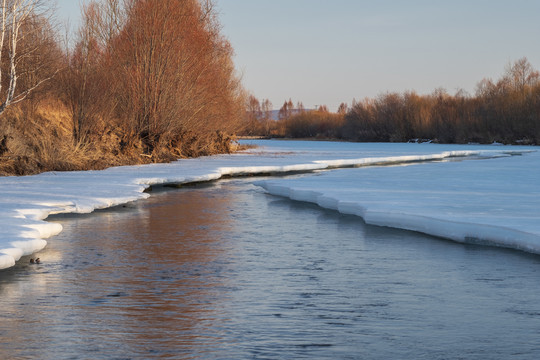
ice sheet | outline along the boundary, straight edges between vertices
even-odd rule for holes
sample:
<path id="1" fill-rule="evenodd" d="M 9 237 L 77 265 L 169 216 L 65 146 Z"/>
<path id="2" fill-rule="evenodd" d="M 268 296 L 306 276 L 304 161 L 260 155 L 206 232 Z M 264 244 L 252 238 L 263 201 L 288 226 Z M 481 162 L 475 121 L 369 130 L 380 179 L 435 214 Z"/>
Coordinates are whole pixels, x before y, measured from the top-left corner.
<path id="1" fill-rule="evenodd" d="M 314 203 L 322 207 L 337 210 L 342 213 L 360 216 L 369 224 L 412 230 L 461 242 L 481 243 L 518 249 L 540 254 L 540 153 L 528 153 L 518 156 L 456 162 L 427 163 L 411 166 L 377 167 L 351 169 L 322 173 L 315 176 L 292 179 L 262 181 L 258 183 L 270 193 L 296 200 Z"/>
<path id="2" fill-rule="evenodd" d="M 110 207 L 148 197 L 144 191 L 148 186 L 216 180 L 225 175 L 231 176 L 258 173 L 278 173 L 296 171 L 320 170 L 339 167 L 364 166 L 379 164 L 412 163 L 427 160 L 448 160 L 463 157 L 503 157 L 497 160 L 466 161 L 487 168 L 497 161 L 503 161 L 502 166 L 510 166 L 509 171 L 526 172 L 530 178 L 532 167 L 540 168 L 538 154 L 527 152 L 537 150 L 529 147 L 451 146 L 428 144 L 361 144 L 326 142 L 258 141 L 259 148 L 243 153 L 177 161 L 169 164 L 118 167 L 100 171 L 68 172 L 56 172 L 24 177 L 0 177 L 0 269 L 12 266 L 21 256 L 31 254 L 44 248 L 47 243 L 46 239 L 57 234 L 62 230 L 60 225 L 44 221 L 50 214 L 67 213 L 88 213 L 97 209 Z M 372 180 L 379 184 L 384 184 L 378 177 L 389 180 L 386 170 L 401 169 L 404 173 L 391 176 L 420 176 L 427 179 L 441 176 L 430 170 L 418 175 L 408 174 L 409 169 L 426 169 L 437 164 L 445 168 L 453 162 L 396 168 L 369 168 L 341 170 L 304 178 L 305 183 L 282 181 L 265 183 L 268 189 L 283 189 L 272 192 L 308 201 L 316 200 L 323 206 L 338 208 L 344 212 L 358 212 L 360 216 L 363 208 L 369 210 L 366 220 L 390 226 L 399 225 L 397 220 L 405 223 L 406 216 L 419 216 L 413 212 L 396 215 L 387 209 L 401 209 L 391 204 L 407 201 L 414 203 L 415 199 L 401 196 L 406 192 L 394 191 L 395 197 L 387 196 L 366 201 L 355 191 L 367 184 L 359 186 L 357 171 L 383 171 Z M 524 191 L 534 190 L 538 201 L 538 190 L 530 187 L 526 188 L 514 187 L 517 197 L 508 196 L 517 207 L 517 202 L 524 202 L 528 199 Z M 500 187 L 473 190 L 486 194 L 491 191 L 498 192 L 513 179 L 502 178 L 494 181 Z M 351 174 L 351 179 L 324 181 L 319 184 L 308 182 L 333 176 L 347 177 Z M 524 152 L 522 159 L 533 162 L 529 166 L 508 154 L 515 151 Z M 477 204 L 467 196 L 463 195 L 464 200 L 469 200 L 460 211 L 467 211 Z M 516 222 L 523 223 L 524 216 L 516 211 L 511 213 Z M 530 217 L 537 219 L 538 209 L 531 207 Z M 329 191 L 335 187 L 335 181 L 342 181 L 338 191 Z M 487 218 L 499 215 L 504 218 L 509 214 L 491 213 Z M 391 189 L 380 187 L 378 191 L 392 193 Z M 386 186 L 396 188 L 400 184 L 388 182 Z M 479 180 L 486 181 L 486 177 L 479 172 Z M 441 186 L 448 186 L 445 176 Z M 537 176 L 530 179 L 538 185 Z M 397 226 L 406 228 L 414 221 L 409 221 L 407 225 Z M 427 181 L 418 183 L 423 189 Z M 450 195 L 439 197 L 448 200 Z M 526 183 L 525 177 L 517 177 Z M 484 220 L 478 213 L 478 221 Z M 417 210 L 421 205 L 411 206 Z"/>

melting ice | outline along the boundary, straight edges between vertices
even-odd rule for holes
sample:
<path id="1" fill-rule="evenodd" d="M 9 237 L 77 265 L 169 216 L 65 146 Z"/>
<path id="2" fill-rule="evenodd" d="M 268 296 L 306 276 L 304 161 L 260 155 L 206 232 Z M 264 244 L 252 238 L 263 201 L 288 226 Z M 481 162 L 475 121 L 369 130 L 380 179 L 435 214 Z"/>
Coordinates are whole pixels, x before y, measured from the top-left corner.
<path id="1" fill-rule="evenodd" d="M 46 246 L 46 239 L 60 232 L 62 226 L 44 221 L 50 214 L 65 213 L 86 213 L 151 196 L 143 190 L 153 185 L 174 184 L 216 180 L 224 176 L 259 173 L 274 173 L 334 169 L 294 179 L 274 179 L 257 183 L 270 193 L 296 200 L 312 202 L 324 207 L 359 216 L 370 224 L 413 230 L 462 242 L 469 241 L 509 247 L 540 253 L 540 154 L 535 147 L 457 146 L 429 144 L 368 144 L 325 142 L 266 141 L 257 143 L 259 148 L 243 153 L 177 161 L 173 163 L 111 168 L 103 171 L 65 172 L 52 172 L 33 176 L 0 178 L 0 269 L 13 266 L 20 257 L 40 250 Z"/>

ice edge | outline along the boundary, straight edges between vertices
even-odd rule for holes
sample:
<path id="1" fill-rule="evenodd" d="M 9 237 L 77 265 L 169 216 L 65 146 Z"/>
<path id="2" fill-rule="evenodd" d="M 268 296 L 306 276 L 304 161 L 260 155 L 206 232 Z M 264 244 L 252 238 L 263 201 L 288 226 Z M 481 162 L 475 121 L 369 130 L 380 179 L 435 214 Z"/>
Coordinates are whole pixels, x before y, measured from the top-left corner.
<path id="1" fill-rule="evenodd" d="M 361 204 L 356 202 L 341 201 L 312 190 L 305 190 L 274 184 L 263 181 L 255 183 L 272 195 L 283 197 L 296 201 L 312 203 L 326 209 L 334 210 L 346 215 L 354 215 L 362 218 L 366 224 L 417 232 L 462 243 L 477 244 L 509 248 L 537 254 L 540 254 L 540 237 L 536 234 L 526 232 L 511 228 L 486 224 L 470 223 L 443 219 L 422 215 L 399 212 L 370 210 Z"/>
<path id="2" fill-rule="evenodd" d="M 59 234 L 62 230 L 61 225 L 44 221 L 49 215 L 67 213 L 90 213 L 97 209 L 103 209 L 149 197 L 144 191 L 148 186 L 170 184 L 185 184 L 218 180 L 225 176 L 239 176 L 249 174 L 276 174 L 294 172 L 303 172 L 351 167 L 396 164 L 442 160 L 455 157 L 488 156 L 508 156 L 515 155 L 515 151 L 495 150 L 466 151 L 449 151 L 427 155 L 419 155 L 330 160 L 319 160 L 308 163 L 301 163 L 292 165 L 225 167 L 209 168 L 204 174 L 194 175 L 159 177 L 140 177 L 132 180 L 131 194 L 106 198 L 92 197 L 83 200 L 79 199 L 71 201 L 64 199 L 54 202 L 41 203 L 37 201 L 30 204 L 25 203 L 0 220 L 0 228 L 9 230 L 0 231 L 0 237 L 10 238 L 2 243 L 9 245 L 0 249 L 0 269 L 12 267 L 22 256 L 31 254 L 41 250 L 47 245 L 47 238 Z M 356 211 L 355 215 L 363 217 L 366 222 L 376 225 L 392 224 L 390 214 L 371 215 L 360 207 Z M 331 208 L 345 213 L 349 211 L 346 204 L 335 204 L 331 206 L 326 204 L 332 203 L 331 199 L 324 199 L 319 195 L 320 200 L 314 201 L 323 207 Z M 268 185 L 266 190 L 276 195 L 287 196 L 288 189 L 271 189 Z M 410 221 L 408 225 L 396 226 L 401 228 L 423 232 L 419 227 L 414 227 Z M 536 247 L 527 248 L 523 250 L 538 252 Z M 519 151 L 520 154 L 531 151 Z M 87 173 L 99 174 L 99 171 Z M 306 201 L 307 197 L 298 200 Z M 459 241 L 460 236 L 453 239 Z M 264 188 L 264 183 L 258 183 Z M 129 181 L 125 185 L 130 186 Z M 437 234 L 430 235 L 442 236 Z M 143 167 L 152 167 L 148 165 Z"/>

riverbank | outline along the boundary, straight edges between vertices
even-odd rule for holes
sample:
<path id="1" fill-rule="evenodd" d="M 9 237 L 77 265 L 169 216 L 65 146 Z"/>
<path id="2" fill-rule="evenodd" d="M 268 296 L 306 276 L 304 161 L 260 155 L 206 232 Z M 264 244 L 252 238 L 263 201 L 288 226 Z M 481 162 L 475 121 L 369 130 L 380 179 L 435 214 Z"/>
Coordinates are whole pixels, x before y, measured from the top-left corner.
<path id="1" fill-rule="evenodd" d="M 151 150 L 141 139 L 131 137 L 123 128 L 98 121 L 94 126 L 95 132 L 82 141 L 74 141 L 72 130 L 73 120 L 67 108 L 57 101 L 42 101 L 34 108 L 14 107 L 7 110 L 3 115 L 3 120 L 0 124 L 0 176 L 10 176 L 33 175 L 49 171 L 65 171 L 102 170 L 110 167 L 156 163 L 166 163 L 185 158 L 231 153 L 242 149 L 238 144 L 234 137 L 220 132 L 201 133 L 197 134 L 189 132 L 182 133 L 169 141 L 162 141 L 154 145 Z"/>

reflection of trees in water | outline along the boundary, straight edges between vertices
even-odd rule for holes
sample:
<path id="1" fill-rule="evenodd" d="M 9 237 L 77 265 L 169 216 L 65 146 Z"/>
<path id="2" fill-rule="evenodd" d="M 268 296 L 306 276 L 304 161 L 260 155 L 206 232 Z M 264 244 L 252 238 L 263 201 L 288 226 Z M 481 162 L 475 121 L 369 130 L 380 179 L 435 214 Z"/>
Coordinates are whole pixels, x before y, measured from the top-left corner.
<path id="1" fill-rule="evenodd" d="M 86 351 L 118 351 L 125 348 L 127 354 L 173 354 L 198 352 L 197 347 L 221 340 L 215 333 L 224 317 L 218 314 L 223 295 L 215 296 L 227 283 L 228 249 L 226 233 L 230 228 L 227 210 L 231 201 L 232 192 L 209 188 L 200 190 L 174 191 L 155 195 L 145 203 L 139 203 L 133 208 L 110 210 L 86 216 L 78 216 L 64 222 L 65 232 L 51 240 L 48 248 L 40 254 L 44 261 L 41 270 L 29 267 L 13 269 L 21 274 L 1 283 L 2 301 L 9 313 L 18 315 L 4 321 L 0 328 L 14 335 L 18 342 L 39 343 L 41 348 L 51 356 L 69 353 L 70 349 L 79 354 Z M 70 342 L 70 346 L 55 347 L 55 341 Z M 12 340 L 7 350 L 17 348 Z M 54 258 L 53 254 L 59 252 L 64 256 Z"/>
<path id="2" fill-rule="evenodd" d="M 102 280 L 100 276 L 91 276 L 94 280 L 109 282 L 110 293 L 117 296 L 123 306 L 107 308 L 112 313 L 121 313 L 121 320 L 125 331 L 134 335 L 131 345 L 137 347 L 139 342 L 145 346 L 155 343 L 157 348 L 177 351 L 184 348 L 188 350 L 199 341 L 209 341 L 201 337 L 201 332 L 210 335 L 210 327 L 216 325 L 218 316 L 212 315 L 219 307 L 219 299 L 212 295 L 212 290 L 223 285 L 224 277 L 220 276 L 223 271 L 223 252 L 227 250 L 224 243 L 223 235 L 229 227 L 226 208 L 230 200 L 226 192 L 216 196 L 214 192 L 188 190 L 168 193 L 151 199 L 145 208 L 135 216 L 121 217 L 108 224 L 114 229 L 121 229 L 122 234 L 115 239 L 102 236 L 103 243 L 95 246 L 100 249 L 108 248 L 108 252 L 114 252 L 117 263 L 108 264 L 114 275 L 106 274 Z M 200 331 L 207 325 L 208 331 Z"/>
<path id="3" fill-rule="evenodd" d="M 166 203 L 156 198 L 157 206 L 149 206 L 146 213 L 134 221 L 129 222 L 125 228 L 133 241 L 137 243 L 132 249 L 137 248 L 129 258 L 138 260 L 131 263 L 131 270 L 138 275 L 125 279 L 140 290 L 130 295 L 134 302 L 143 306 L 131 309 L 126 313 L 135 324 L 142 323 L 155 331 L 136 333 L 145 340 L 168 341 L 170 344 L 162 344 L 168 349 L 177 349 L 183 346 L 189 347 L 194 343 L 201 339 L 201 332 L 210 335 L 210 327 L 214 327 L 219 317 L 212 314 L 219 309 L 219 299 L 213 296 L 213 289 L 224 286 L 225 277 L 221 276 L 228 255 L 224 253 L 227 249 L 223 235 L 229 228 L 226 209 L 230 200 L 226 192 L 213 196 L 203 191 L 183 191 L 166 195 Z M 201 331 L 201 327 L 207 327 L 207 331 Z M 171 332 L 177 336 L 170 336 Z"/>

